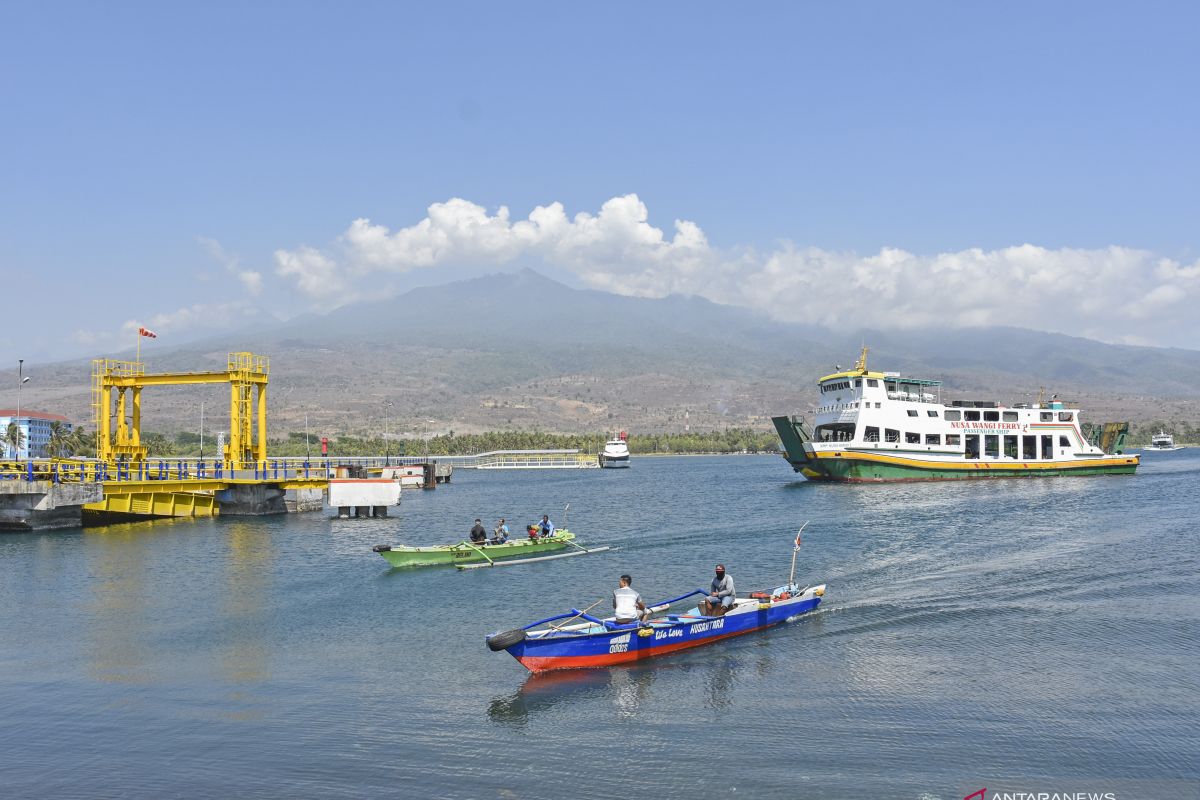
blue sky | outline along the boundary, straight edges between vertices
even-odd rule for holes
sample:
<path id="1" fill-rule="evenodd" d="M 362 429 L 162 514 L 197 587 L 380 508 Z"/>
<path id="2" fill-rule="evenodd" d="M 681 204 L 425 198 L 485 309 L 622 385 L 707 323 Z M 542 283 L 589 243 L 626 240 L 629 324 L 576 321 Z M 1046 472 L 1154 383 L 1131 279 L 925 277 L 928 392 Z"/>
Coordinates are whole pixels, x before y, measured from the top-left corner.
<path id="1" fill-rule="evenodd" d="M 6 282 L 20 281 L 30 302 L 10 303 L 0 351 L 31 360 L 106 352 L 129 342 L 128 325 L 159 324 L 164 341 L 189 337 L 201 326 L 243 324 L 479 271 L 535 266 L 577 285 L 648 295 L 690 291 L 788 318 L 799 310 L 830 324 L 854 324 L 854 304 L 868 293 L 867 313 L 931 324 L 1020 324 L 1113 340 L 1195 347 L 1192 314 L 1200 294 L 1197 6 L 1185 3 L 778 3 L 432 4 L 290 3 L 6 4 L 0 28 L 0 259 Z M 501 219 L 518 221 L 555 202 L 562 205 L 557 227 L 526 236 Z M 19 331 L 49 314 L 67 336 L 33 342 Z M 916 301 L 935 291 L 952 312 L 940 320 L 916 314 Z M 355 219 L 370 219 L 371 242 L 346 238 Z M 457 198 L 466 203 L 431 221 L 429 208 Z M 679 240 L 678 219 L 696 228 Z"/>

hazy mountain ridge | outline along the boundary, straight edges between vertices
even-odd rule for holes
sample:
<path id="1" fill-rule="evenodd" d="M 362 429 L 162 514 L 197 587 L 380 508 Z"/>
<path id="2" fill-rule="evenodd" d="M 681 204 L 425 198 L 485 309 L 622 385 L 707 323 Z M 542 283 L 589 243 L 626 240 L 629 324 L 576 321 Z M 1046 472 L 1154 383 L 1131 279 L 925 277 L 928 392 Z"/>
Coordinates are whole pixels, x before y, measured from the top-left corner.
<path id="1" fill-rule="evenodd" d="M 345 306 L 326 315 L 305 315 L 283 323 L 218 336 L 170 349 L 166 337 L 142 351 L 150 370 L 222 370 L 229 350 L 249 350 L 271 356 L 270 404 L 274 433 L 302 429 L 306 413 L 311 427 L 326 433 L 381 430 L 386 415 L 390 430 L 412 436 L 452 428 L 465 431 L 510 428 L 579 431 L 627 427 L 649 432 L 739 425 L 765 426 L 771 414 L 806 411 L 816 403 L 814 381 L 821 375 L 852 364 L 863 341 L 870 345 L 869 367 L 943 380 L 950 397 L 981 396 L 1012 402 L 1033 398 L 1040 387 L 1078 401 L 1093 413 L 1088 418 L 1149 419 L 1193 417 L 1200 390 L 1200 351 L 1111 345 L 1080 338 L 1013 328 L 887 331 L 872 326 L 842 333 L 778 322 L 742 308 L 723 306 L 697 297 L 638 298 L 571 288 L 527 270 L 413 290 L 394 298 Z M 89 361 L 36 366 L 37 381 L 26 388 L 26 404 L 90 421 Z M 168 431 L 198 427 L 198 403 L 205 401 L 211 427 L 218 427 L 228 394 L 213 387 L 148 390 L 144 403 L 145 427 Z"/>

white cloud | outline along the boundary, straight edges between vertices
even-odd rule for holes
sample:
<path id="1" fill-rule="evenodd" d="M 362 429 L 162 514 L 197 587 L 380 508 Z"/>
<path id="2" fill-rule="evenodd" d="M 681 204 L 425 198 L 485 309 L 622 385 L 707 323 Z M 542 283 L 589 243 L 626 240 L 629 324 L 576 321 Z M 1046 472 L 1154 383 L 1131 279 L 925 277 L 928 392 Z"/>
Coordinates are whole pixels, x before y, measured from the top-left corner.
<path id="1" fill-rule="evenodd" d="M 243 270 L 238 257 L 227 252 L 217 240 L 197 235 L 196 240 L 201 244 L 211 257 L 223 266 L 227 272 L 236 276 L 250 295 L 255 297 L 263 291 L 263 277 L 260 272 L 252 270 Z"/>
<path id="2" fill-rule="evenodd" d="M 250 295 L 256 296 L 262 292 L 263 286 L 263 278 L 262 274 L 256 271 L 243 271 L 238 273 L 238 277 L 244 287 Z"/>
<path id="3" fill-rule="evenodd" d="M 991 250 L 976 248 L 924 256 L 889 247 L 872 254 L 831 251 L 784 242 L 768 252 L 715 249 L 695 222 L 675 220 L 673 236 L 650 224 L 647 207 L 635 194 L 608 199 L 596 214 L 581 212 L 569 218 L 560 202 L 534 208 L 527 218 L 512 221 L 506 206 L 491 214 L 481 206 L 459 198 L 431 205 L 425 219 L 395 231 L 366 219 L 356 219 L 328 253 L 308 246 L 275 252 L 277 275 L 292 279 L 303 293 L 326 298 L 334 291 L 342 303 L 357 298 L 371 276 L 446 265 L 500 266 L 519 258 L 534 258 L 573 272 L 588 286 L 624 294 L 655 297 L 680 292 L 763 310 L 777 318 L 840 327 L 894 327 L 1007 325 L 1079 335 L 1110 341 L 1142 341 L 1193 347 L 1200 325 L 1190 319 L 1200 297 L 1200 261 L 1186 266 L 1143 250 L 1114 246 L 1092 249 L 1048 249 L 1029 244 Z"/>

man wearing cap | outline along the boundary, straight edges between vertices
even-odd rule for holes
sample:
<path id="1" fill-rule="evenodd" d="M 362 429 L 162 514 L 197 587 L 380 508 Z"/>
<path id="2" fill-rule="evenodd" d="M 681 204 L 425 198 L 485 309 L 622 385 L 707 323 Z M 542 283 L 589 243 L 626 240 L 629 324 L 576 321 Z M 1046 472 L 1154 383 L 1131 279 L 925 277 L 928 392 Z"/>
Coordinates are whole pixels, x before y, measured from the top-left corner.
<path id="1" fill-rule="evenodd" d="M 704 600 L 702 610 L 703 614 L 707 616 L 720 616 L 733 606 L 735 598 L 735 586 L 732 578 L 726 574 L 724 564 L 718 564 L 715 568 L 715 576 L 711 584 L 709 594 Z"/>

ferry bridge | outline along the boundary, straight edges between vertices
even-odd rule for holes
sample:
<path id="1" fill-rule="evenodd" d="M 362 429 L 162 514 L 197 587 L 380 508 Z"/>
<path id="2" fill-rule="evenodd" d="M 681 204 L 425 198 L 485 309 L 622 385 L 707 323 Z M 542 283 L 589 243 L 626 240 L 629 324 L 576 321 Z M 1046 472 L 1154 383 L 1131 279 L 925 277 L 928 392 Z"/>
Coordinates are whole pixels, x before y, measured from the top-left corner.
<path id="1" fill-rule="evenodd" d="M 324 493 L 337 466 L 355 465 L 373 469 L 389 464 L 422 463 L 429 457 L 311 458 L 270 458 L 267 453 L 267 394 L 269 359 L 246 351 L 229 354 L 223 371 L 147 373 L 141 361 L 94 359 L 91 385 L 96 444 L 96 459 L 39 459 L 0 463 L 0 528 L 34 529 L 142 517 L 194 517 L 221 514 L 268 514 L 321 509 Z M 225 383 L 229 388 L 229 440 L 214 460 L 150 458 L 142 437 L 142 392 L 151 387 Z M 435 458 L 443 464 L 477 469 L 561 469 L 599 466 L 595 455 L 569 450 L 522 450 Z"/>

